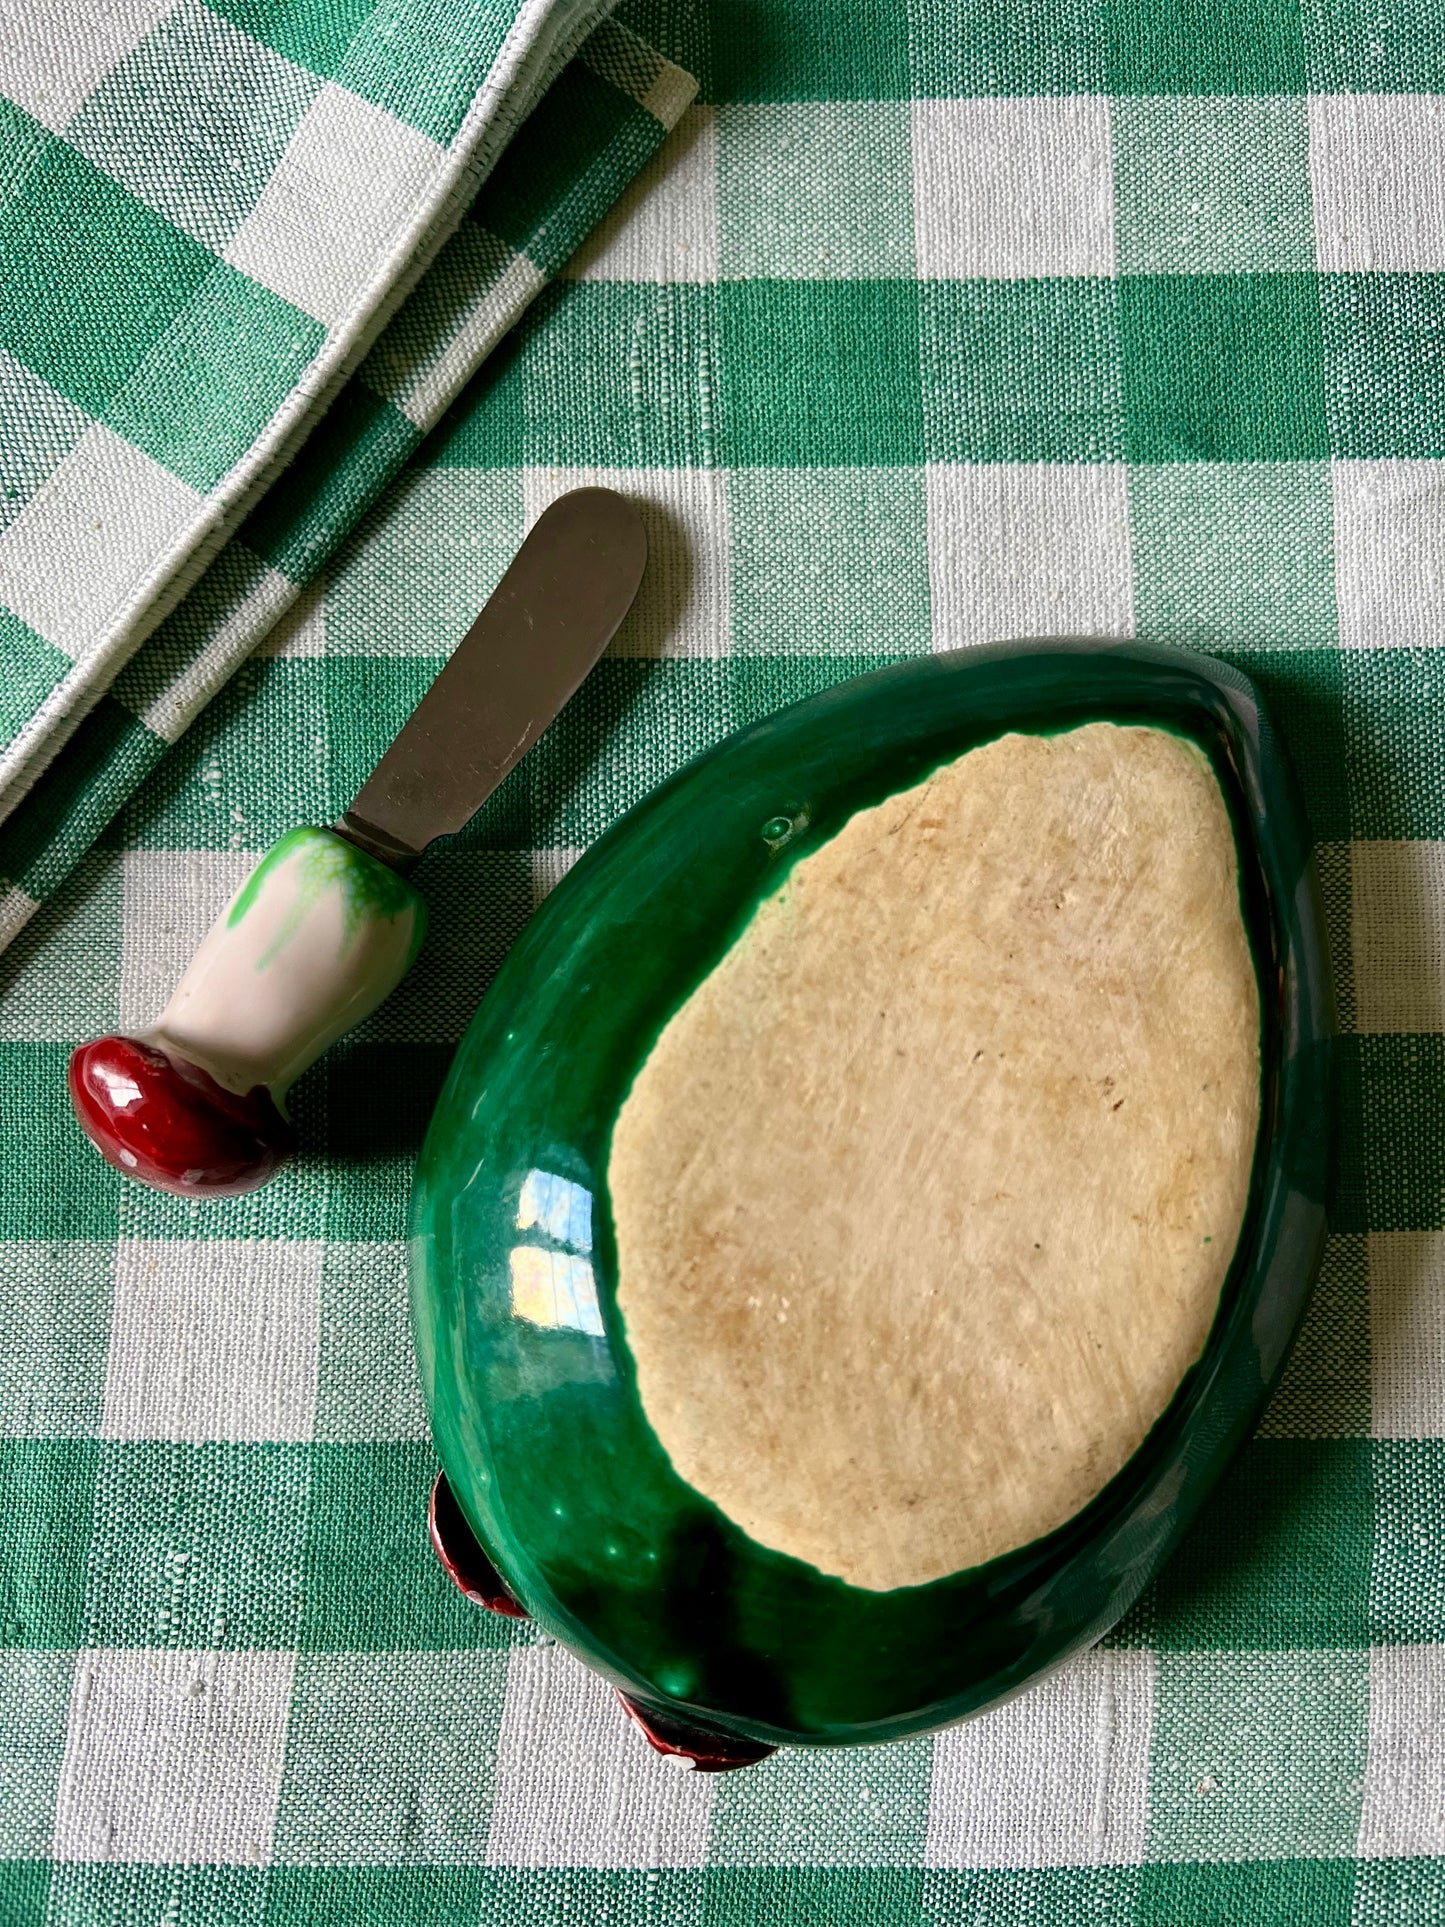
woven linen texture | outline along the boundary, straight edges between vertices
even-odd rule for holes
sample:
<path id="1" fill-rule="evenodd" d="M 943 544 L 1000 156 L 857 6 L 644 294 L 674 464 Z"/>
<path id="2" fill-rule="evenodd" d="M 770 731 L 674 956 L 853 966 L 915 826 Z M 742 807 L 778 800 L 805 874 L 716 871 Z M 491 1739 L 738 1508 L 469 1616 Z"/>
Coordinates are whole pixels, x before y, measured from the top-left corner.
<path id="1" fill-rule="evenodd" d="M 1425 0 L 1115 0 L 1020 5 L 651 0 L 624 19 L 703 81 L 701 97 L 626 203 L 537 301 L 255 657 L 231 678 L 9 949 L 0 1012 L 0 1237 L 0 1921 L 361 1926 L 953 1922 L 994 1927 L 1383 1927 L 1445 1912 L 1445 437 L 1445 34 Z M 577 852 L 655 783 L 735 726 L 861 669 L 933 649 L 1028 633 L 1130 633 L 1207 648 L 1249 669 L 1275 705 L 1319 838 L 1346 1034 L 1334 1234 L 1315 1307 L 1267 1421 L 1176 1558 L 1105 1645 L 998 1713 L 938 1737 L 876 1750 L 787 1753 L 735 1777 L 674 1774 L 620 1720 L 605 1688 L 532 1631 L 469 1609 L 437 1572 L 422 1529 L 432 1459 L 409 1355 L 402 1247 L 409 1166 L 451 1049 L 510 940 Z M 65 1110 L 63 1063 L 76 1038 L 148 1018 L 210 917 L 272 836 L 336 815 L 552 495 L 598 478 L 634 493 L 650 519 L 654 559 L 640 603 L 593 679 L 465 835 L 419 868 L 433 932 L 412 979 L 297 1089 L 304 1154 L 271 1190 L 200 1211 L 124 1185 L 86 1157 Z"/>
<path id="2" fill-rule="evenodd" d="M 252 0 L 213 9 L 194 0 L 124 0 L 100 10 L 66 0 L 19 0 L 0 35 L 0 394 L 5 467 L 0 495 L 0 632 L 7 672 L 0 710 L 0 816 L 10 811 L 308 430 L 386 316 L 450 232 L 523 115 L 603 8 L 603 0 L 397 0 L 379 8 Z"/>
<path id="3" fill-rule="evenodd" d="M 105 689 L 88 691 L 92 705 L 55 758 L 0 829 L 0 948 L 19 930 L 216 691 L 294 606 L 320 569 L 526 306 L 652 153 L 696 89 L 691 78 L 608 19 L 590 34 L 515 136 L 491 178 L 326 414 L 325 421 L 180 603 Z M 18 702 L 27 700 L 27 643 L 19 639 L 4 660 Z M 35 573 L 49 575 L 67 559 L 64 543 L 34 550 Z M 34 431 L 28 389 L 11 432 L 18 443 Z"/>

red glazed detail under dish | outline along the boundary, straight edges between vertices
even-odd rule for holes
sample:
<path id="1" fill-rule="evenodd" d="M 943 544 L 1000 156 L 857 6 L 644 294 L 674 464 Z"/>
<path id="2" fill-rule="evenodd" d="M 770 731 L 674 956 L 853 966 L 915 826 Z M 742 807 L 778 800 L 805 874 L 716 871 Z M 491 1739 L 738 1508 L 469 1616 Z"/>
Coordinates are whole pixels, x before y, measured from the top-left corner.
<path id="1" fill-rule="evenodd" d="M 643 1707 L 618 1689 L 617 1697 L 627 1715 L 638 1727 L 656 1751 L 667 1758 L 690 1762 L 695 1770 L 703 1772 L 731 1771 L 759 1763 L 777 1751 L 777 1746 L 695 1727 Z"/>
<path id="2" fill-rule="evenodd" d="M 199 1066 L 139 1039 L 110 1035 L 76 1049 L 69 1063 L 69 1089 L 74 1110 L 83 1129 L 104 1157 L 120 1171 L 153 1187 L 184 1196 L 227 1196 L 248 1192 L 265 1183 L 291 1151 L 295 1135 L 266 1089 L 258 1086 L 242 1096 L 227 1090 Z"/>
<path id="3" fill-rule="evenodd" d="M 462 1513 L 444 1473 L 439 1473 L 432 1488 L 428 1514 L 429 1537 L 445 1573 L 469 1600 L 503 1616 L 524 1620 L 530 1618 L 485 1554 Z M 690 1763 L 697 1771 L 720 1772 L 755 1764 L 777 1750 L 773 1746 L 692 1727 L 647 1710 L 620 1692 L 616 1693 L 622 1707 L 656 1751 L 665 1756 Z"/>
<path id="4" fill-rule="evenodd" d="M 432 1489 L 427 1524 L 432 1545 L 447 1576 L 469 1600 L 503 1616 L 527 1620 L 530 1616 L 516 1599 L 481 1548 L 462 1514 L 444 1474 L 439 1473 Z"/>

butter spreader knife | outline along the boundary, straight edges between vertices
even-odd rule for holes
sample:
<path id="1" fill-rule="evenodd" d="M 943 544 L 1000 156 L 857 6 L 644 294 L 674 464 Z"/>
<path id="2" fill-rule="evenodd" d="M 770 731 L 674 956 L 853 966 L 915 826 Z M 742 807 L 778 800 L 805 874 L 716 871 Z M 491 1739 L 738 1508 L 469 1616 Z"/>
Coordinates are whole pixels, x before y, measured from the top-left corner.
<path id="1" fill-rule="evenodd" d="M 426 904 L 403 874 L 434 839 L 458 832 L 553 720 L 601 655 L 635 598 L 646 562 L 646 535 L 636 506 L 609 489 L 584 487 L 560 498 L 540 516 L 481 613 L 339 821 L 331 828 L 298 827 L 272 846 L 205 936 L 159 1020 L 143 1036 L 108 1036 L 78 1047 L 70 1059 L 69 1088 L 77 1119 L 100 1153 L 123 1173 L 151 1186 L 188 1196 L 232 1195 L 260 1187 L 284 1161 L 294 1141 L 284 1102 L 291 1084 L 329 1045 L 380 1005 L 410 968 L 426 931 Z"/>

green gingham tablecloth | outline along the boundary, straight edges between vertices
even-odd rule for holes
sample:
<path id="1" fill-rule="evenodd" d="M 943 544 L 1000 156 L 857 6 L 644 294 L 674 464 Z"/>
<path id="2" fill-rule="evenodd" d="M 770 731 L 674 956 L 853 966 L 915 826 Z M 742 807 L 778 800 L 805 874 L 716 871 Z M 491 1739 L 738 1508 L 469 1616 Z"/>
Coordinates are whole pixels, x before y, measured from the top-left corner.
<path id="1" fill-rule="evenodd" d="M 696 84 L 604 15 L 610 0 L 390 0 L 378 7 L 289 0 L 125 0 L 98 17 L 74 0 L 15 0 L 0 30 L 0 823 L 0 947 L 23 925 L 208 700 L 289 609 L 493 347 L 674 124 Z"/>
<path id="2" fill-rule="evenodd" d="M 0 1010 L 0 1922 L 186 1927 L 929 1922 L 985 1927 L 1366 1927 L 1445 1920 L 1445 219 L 1445 31 L 1431 0 L 713 0 L 633 0 L 628 24 L 703 80 L 703 94 L 637 190 L 547 290 L 371 511 L 10 946 Z M 678 1775 L 646 1751 L 597 1682 L 536 1633 L 470 1609 L 440 1578 L 422 1528 L 433 1463 L 409 1356 L 402 1247 L 408 1168 L 451 1048 L 506 945 L 576 852 L 663 776 L 732 727 L 861 668 L 933 648 L 1034 633 L 1132 633 L 1214 649 L 1255 674 L 1277 707 L 1320 839 L 1346 1035 L 1334 1237 L 1314 1311 L 1268 1420 L 1173 1563 L 1106 1645 L 1000 1712 L 940 1736 L 874 1751 L 790 1752 L 734 1777 Z M 599 479 L 638 496 L 655 548 L 644 596 L 599 672 L 465 835 L 420 868 L 434 930 L 412 980 L 297 1090 L 304 1154 L 271 1190 L 202 1210 L 122 1185 L 85 1153 L 66 1114 L 62 1069 L 75 1038 L 150 1016 L 205 923 L 273 835 L 335 815 L 551 495 Z"/>

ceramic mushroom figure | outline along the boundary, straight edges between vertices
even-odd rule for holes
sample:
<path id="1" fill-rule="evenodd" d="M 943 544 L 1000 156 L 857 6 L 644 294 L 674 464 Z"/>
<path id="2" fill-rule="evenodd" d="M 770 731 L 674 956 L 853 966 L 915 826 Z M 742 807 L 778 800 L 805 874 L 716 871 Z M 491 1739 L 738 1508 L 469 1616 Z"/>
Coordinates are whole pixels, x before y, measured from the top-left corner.
<path id="1" fill-rule="evenodd" d="M 425 902 L 402 876 L 330 830 L 302 826 L 277 840 L 205 936 L 158 1021 L 141 1037 L 105 1036 L 75 1050 L 68 1075 L 78 1120 L 106 1159 L 129 1176 L 180 1195 L 224 1196 L 256 1189 L 270 1178 L 293 1144 L 285 1097 L 293 1082 L 333 1041 L 381 1004 L 408 970 L 426 933 Z"/>
<path id="2" fill-rule="evenodd" d="M 1093 665 L 1101 699 L 1042 722 L 1036 682 L 1089 676 L 1088 660 L 918 665 L 797 710 L 688 771 L 578 867 L 513 954 L 461 1052 L 423 1155 L 413 1213 L 416 1336 L 456 1537 L 501 1591 L 617 1679 L 654 1742 L 711 1767 L 744 1763 L 780 1741 L 857 1741 L 920 1731 L 986 1705 L 1110 1624 L 1177 1536 L 1259 1404 L 1317 1265 L 1323 1222 L 1319 1063 L 1297 1044 L 1328 1035 L 1328 995 L 1304 844 L 1259 854 L 1265 790 L 1275 834 L 1290 842 L 1290 793 L 1255 735 L 1253 691 L 1214 667 L 1194 669 L 1190 713 L 1171 662 L 1131 645 Z M 1029 726 L 988 728 L 977 721 L 993 673 Z M 1261 998 L 1261 952 L 1280 957 L 1280 1002 Z M 938 718 L 950 705 L 972 725 L 961 747 Z M 1281 1296 L 1267 1319 L 1245 1315 L 1269 1291 Z M 1261 1165 L 1261 1117 L 1279 1119 Z"/>

